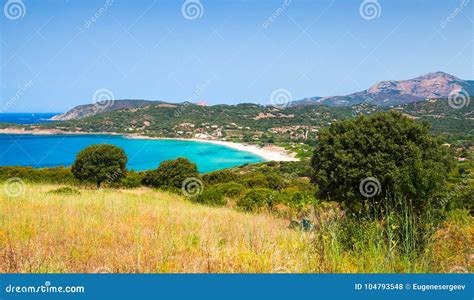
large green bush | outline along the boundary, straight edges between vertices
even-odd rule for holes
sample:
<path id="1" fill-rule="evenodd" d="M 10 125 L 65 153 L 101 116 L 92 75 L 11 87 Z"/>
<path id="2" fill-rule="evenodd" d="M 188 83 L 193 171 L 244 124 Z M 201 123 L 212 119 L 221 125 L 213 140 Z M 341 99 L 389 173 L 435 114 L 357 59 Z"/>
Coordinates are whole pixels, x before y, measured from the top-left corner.
<path id="1" fill-rule="evenodd" d="M 174 188 L 181 188 L 183 183 L 185 179 L 199 176 L 199 173 L 196 164 L 191 162 L 185 158 L 178 158 L 174 160 L 163 161 L 156 170 L 152 170 L 147 172 L 143 180 L 143 183 L 149 186 L 155 187 L 157 188 L 161 187 Z"/>
<path id="2" fill-rule="evenodd" d="M 203 193 L 196 197 L 191 199 L 195 202 L 204 204 L 221 206 L 227 204 L 227 198 L 231 198 L 236 199 L 240 197 L 245 190 L 245 188 L 243 185 L 233 182 L 228 182 L 205 187 Z"/>
<path id="3" fill-rule="evenodd" d="M 203 175 L 203 181 L 207 184 L 214 184 L 231 182 L 239 180 L 238 179 L 238 175 L 228 170 L 220 170 L 209 173 Z"/>
<path id="4" fill-rule="evenodd" d="M 113 145 L 107 144 L 98 144 L 89 146 L 78 153 L 75 161 L 71 168 L 73 174 L 79 181 L 95 183 L 99 188 L 103 182 L 111 183 L 119 181 L 126 176 L 127 171 L 126 167 L 127 157 L 123 149 Z"/>
<path id="5" fill-rule="evenodd" d="M 441 143 L 428 134 L 429 125 L 423 123 L 419 123 L 396 112 L 376 114 L 333 123 L 328 129 L 321 131 L 318 145 L 315 150 L 312 160 L 312 164 L 314 171 L 313 180 L 319 187 L 319 198 L 340 201 L 355 212 L 360 212 L 368 197 L 373 204 L 380 203 L 383 198 L 389 201 L 388 206 L 393 206 L 394 195 L 412 204 L 416 211 L 423 211 L 436 194 L 444 188 L 446 176 L 452 165 L 452 160 L 446 148 L 441 146 Z M 372 185 L 363 185 L 367 183 Z"/>
<path id="6" fill-rule="evenodd" d="M 271 207 L 273 203 L 274 197 L 274 191 L 266 188 L 258 188 L 254 189 L 250 189 L 246 192 L 244 196 L 239 199 L 236 204 L 241 210 L 249 212 L 257 210 L 258 208 L 267 207 Z"/>

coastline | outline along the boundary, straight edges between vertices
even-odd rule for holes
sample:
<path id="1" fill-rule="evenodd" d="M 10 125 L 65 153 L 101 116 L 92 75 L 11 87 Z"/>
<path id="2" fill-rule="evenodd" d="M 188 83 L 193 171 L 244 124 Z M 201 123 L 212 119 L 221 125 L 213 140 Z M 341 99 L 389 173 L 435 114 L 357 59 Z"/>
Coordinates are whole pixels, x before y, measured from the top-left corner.
<path id="1" fill-rule="evenodd" d="M 299 161 L 299 159 L 295 157 L 293 153 L 290 153 L 285 149 L 281 147 L 273 145 L 269 145 L 262 147 L 255 145 L 225 141 L 193 138 L 188 139 L 184 138 L 174 138 L 152 137 L 136 134 L 124 134 L 112 132 L 98 132 L 94 133 L 80 132 L 70 132 L 54 129 L 25 130 L 22 128 L 4 128 L 0 130 L 0 134 L 21 134 L 44 135 L 54 135 L 58 134 L 71 135 L 85 135 L 89 134 L 94 135 L 119 135 L 131 139 L 144 139 L 167 140 L 178 140 L 198 142 L 209 143 L 219 145 L 237 150 L 251 153 L 267 161 Z"/>

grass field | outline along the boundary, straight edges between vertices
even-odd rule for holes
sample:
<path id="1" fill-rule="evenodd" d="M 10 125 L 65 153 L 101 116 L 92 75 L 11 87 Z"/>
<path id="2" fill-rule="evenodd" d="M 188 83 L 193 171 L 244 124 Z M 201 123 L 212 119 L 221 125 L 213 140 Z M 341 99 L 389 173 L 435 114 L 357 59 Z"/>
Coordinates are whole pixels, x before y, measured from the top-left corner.
<path id="1" fill-rule="evenodd" d="M 194 204 L 177 195 L 142 188 L 131 190 L 81 190 L 81 195 L 53 195 L 47 192 L 60 186 L 54 185 L 28 185 L 20 197 L 8 198 L 0 188 L 0 273 L 39 272 L 92 272 L 124 272 L 128 273 L 183 272 L 187 273 L 202 272 L 267 272 L 442 272 L 472 270 L 472 259 L 473 225 L 471 217 L 454 218 L 436 233 L 438 237 L 427 251 L 414 262 L 405 260 L 383 242 L 383 237 L 366 240 L 352 250 L 345 250 L 338 243 L 338 239 L 329 229 L 323 234 L 317 231 L 307 232 L 288 228 L 288 220 L 280 219 L 269 214 L 245 214 L 229 208 L 215 208 Z"/>

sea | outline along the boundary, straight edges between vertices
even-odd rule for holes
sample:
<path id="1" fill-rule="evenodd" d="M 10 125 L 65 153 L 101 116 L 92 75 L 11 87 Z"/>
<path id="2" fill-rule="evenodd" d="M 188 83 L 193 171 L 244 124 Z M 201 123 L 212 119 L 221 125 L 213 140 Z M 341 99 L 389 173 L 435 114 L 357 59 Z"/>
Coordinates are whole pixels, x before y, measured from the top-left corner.
<path id="1" fill-rule="evenodd" d="M 54 121 L 50 120 L 53 116 L 60 114 L 58 113 L 0 113 L 0 123 L 4 123 L 27 124 L 36 124 L 41 123 L 52 122 Z"/>
<path id="2" fill-rule="evenodd" d="M 71 166 L 78 152 L 91 144 L 112 144 L 123 148 L 128 157 L 127 169 L 139 171 L 157 168 L 162 161 L 184 157 L 197 164 L 199 171 L 204 173 L 236 166 L 264 161 L 264 159 L 249 152 L 237 150 L 220 145 L 202 142 L 179 140 L 132 139 L 118 135 L 96 135 L 92 134 L 76 135 L 42 135 L 20 134 L 0 134 L 0 166 L 30 166 L 38 168 L 61 166 Z M 57 114 L 12 114 L 0 114 L 0 122 L 23 124 L 36 124 L 41 123 Z"/>

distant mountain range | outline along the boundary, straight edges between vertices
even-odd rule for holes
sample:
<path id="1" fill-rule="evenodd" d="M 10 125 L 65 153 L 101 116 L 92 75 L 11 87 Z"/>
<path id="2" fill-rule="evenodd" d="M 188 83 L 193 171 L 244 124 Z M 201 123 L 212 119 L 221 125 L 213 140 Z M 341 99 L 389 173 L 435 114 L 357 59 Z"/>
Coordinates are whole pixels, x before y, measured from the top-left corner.
<path id="1" fill-rule="evenodd" d="M 463 80 L 449 74 L 442 72 L 434 72 L 409 80 L 394 80 L 382 81 L 363 91 L 344 96 L 313 97 L 291 102 L 291 106 L 323 105 L 334 106 L 350 106 L 365 103 L 377 106 L 386 107 L 396 106 L 428 99 L 444 98 L 448 98 L 451 93 L 457 93 L 462 90 L 466 91 L 470 96 L 474 95 L 474 81 L 470 80 Z M 115 100 L 102 103 L 83 105 L 78 106 L 63 114 L 54 117 L 53 120 L 76 120 L 95 115 L 118 110 L 124 110 L 137 109 L 152 105 L 157 105 L 165 107 L 175 107 L 184 105 L 185 103 L 174 104 L 161 101 L 137 100 Z"/>
<path id="2" fill-rule="evenodd" d="M 382 81 L 363 91 L 358 92 L 343 96 L 312 97 L 297 101 L 292 101 L 292 106 L 322 104 L 332 106 L 350 106 L 362 103 L 369 103 L 374 105 L 386 107 L 400 105 L 427 99 L 446 98 L 452 93 L 457 93 L 463 89 L 470 95 L 474 95 L 474 81 L 470 80 L 463 80 L 449 74 L 442 72 L 434 72 L 413 79 L 405 80 L 392 80 Z"/>

